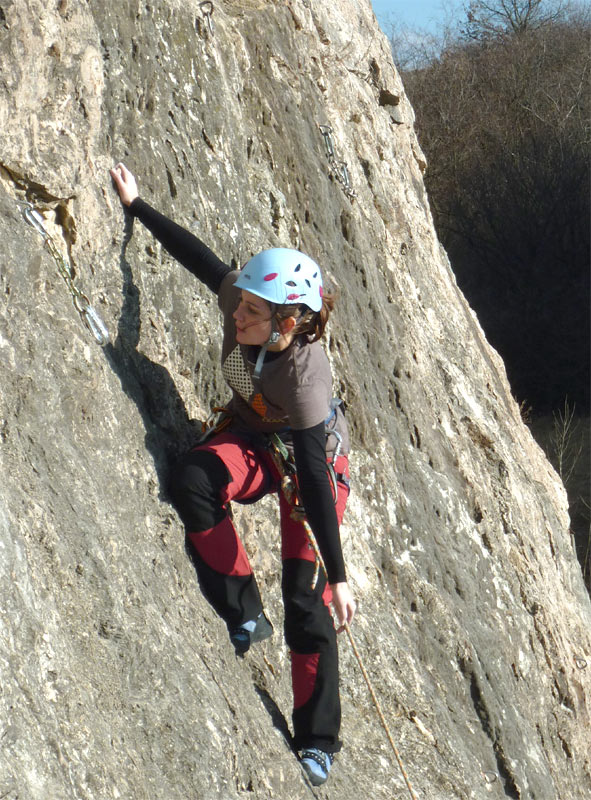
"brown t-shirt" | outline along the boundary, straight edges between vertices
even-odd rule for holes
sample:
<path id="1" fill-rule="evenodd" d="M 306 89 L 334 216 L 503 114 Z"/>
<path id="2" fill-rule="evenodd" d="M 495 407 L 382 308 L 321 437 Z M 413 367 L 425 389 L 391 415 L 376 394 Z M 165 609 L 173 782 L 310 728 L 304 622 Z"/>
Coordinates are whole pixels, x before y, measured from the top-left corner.
<path id="1" fill-rule="evenodd" d="M 309 343 L 304 335 L 297 337 L 290 347 L 271 359 L 268 353 L 259 377 L 253 378 L 255 359 L 249 357 L 250 347 L 237 343 L 235 322 L 232 316 L 238 303 L 240 292 L 234 285 L 239 273 L 235 271 L 228 274 L 222 281 L 218 296 L 219 306 L 224 316 L 224 334 L 222 350 L 222 372 L 233 393 L 231 407 L 234 417 L 234 427 L 241 427 L 265 433 L 283 431 L 289 428 L 301 430 L 315 426 L 331 417 L 327 426 L 338 434 L 327 437 L 327 455 L 332 456 L 337 443 L 341 441 L 340 454 L 349 453 L 349 440 L 345 419 L 340 407 L 332 411 L 332 376 L 329 361 L 320 342 Z"/>

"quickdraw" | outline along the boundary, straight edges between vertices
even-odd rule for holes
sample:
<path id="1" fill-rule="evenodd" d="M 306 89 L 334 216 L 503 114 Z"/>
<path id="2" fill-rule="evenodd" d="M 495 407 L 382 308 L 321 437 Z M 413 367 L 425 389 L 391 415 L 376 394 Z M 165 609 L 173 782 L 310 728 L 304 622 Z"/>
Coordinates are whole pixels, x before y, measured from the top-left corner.
<path id="1" fill-rule="evenodd" d="M 346 162 L 337 159 L 332 135 L 334 131 L 330 125 L 323 124 L 319 124 L 319 128 L 323 136 L 325 145 L 326 152 L 330 167 L 337 181 L 343 186 L 343 190 L 350 199 L 354 199 L 357 195 L 352 186 Z"/>
<path id="2" fill-rule="evenodd" d="M 103 321 L 90 303 L 89 299 L 78 287 L 75 282 L 75 275 L 72 266 L 68 264 L 58 249 L 53 239 L 44 226 L 44 220 L 40 213 L 36 211 L 31 203 L 25 203 L 22 212 L 24 220 L 30 225 L 43 237 L 45 245 L 56 264 L 58 272 L 64 280 L 71 294 L 74 306 L 80 315 L 84 323 L 99 345 L 104 347 L 109 341 L 109 333 Z"/>

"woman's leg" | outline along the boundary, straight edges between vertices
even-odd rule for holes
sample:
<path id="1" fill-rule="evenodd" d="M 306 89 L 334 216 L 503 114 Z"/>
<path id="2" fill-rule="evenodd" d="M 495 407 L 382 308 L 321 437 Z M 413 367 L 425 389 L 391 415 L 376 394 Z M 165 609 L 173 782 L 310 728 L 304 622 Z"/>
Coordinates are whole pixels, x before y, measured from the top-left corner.
<path id="1" fill-rule="evenodd" d="M 314 573 L 314 563 L 301 559 L 289 559 L 284 562 L 282 587 L 285 609 L 285 638 L 290 650 L 292 679 L 294 744 L 297 751 L 307 747 L 316 747 L 328 753 L 334 753 L 340 749 L 339 734 L 341 715 L 338 681 L 338 654 L 335 631 L 328 605 L 330 594 L 324 574 L 320 574 L 316 588 L 312 591 L 311 586 Z"/>
<path id="2" fill-rule="evenodd" d="M 203 445 L 197 447 L 182 458 L 171 476 L 170 489 L 175 505 L 185 525 L 188 543 L 203 593 L 231 630 L 258 617 L 262 611 L 260 595 L 247 555 L 228 514 L 227 505 L 231 500 L 251 502 L 274 488 L 274 479 L 266 456 L 236 435 L 223 433 L 215 436 Z"/>
<path id="3" fill-rule="evenodd" d="M 282 588 L 285 610 L 285 638 L 291 653 L 292 682 L 294 706 L 293 711 L 294 743 L 297 750 L 314 746 L 327 753 L 336 753 L 340 748 L 339 733 L 341 718 L 339 691 L 338 653 L 335 630 L 330 610 L 331 594 L 324 573 L 320 570 L 316 587 L 311 589 L 315 568 L 315 556 L 302 523 L 291 519 L 289 504 L 282 495 L 280 499 L 283 570 Z M 340 482 L 336 511 L 339 525 L 343 517 L 349 488 Z"/>

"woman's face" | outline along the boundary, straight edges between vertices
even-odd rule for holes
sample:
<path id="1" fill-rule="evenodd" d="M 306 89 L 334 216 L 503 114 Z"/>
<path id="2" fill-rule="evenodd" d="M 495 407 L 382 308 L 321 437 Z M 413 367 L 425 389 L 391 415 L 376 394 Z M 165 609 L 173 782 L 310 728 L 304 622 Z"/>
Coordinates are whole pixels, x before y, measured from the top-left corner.
<path id="1" fill-rule="evenodd" d="M 236 325 L 236 338 L 239 343 L 245 345 L 257 345 L 261 346 L 267 342 L 271 334 L 272 329 L 271 320 L 271 310 L 269 304 L 262 298 L 242 289 L 241 298 L 233 315 Z"/>

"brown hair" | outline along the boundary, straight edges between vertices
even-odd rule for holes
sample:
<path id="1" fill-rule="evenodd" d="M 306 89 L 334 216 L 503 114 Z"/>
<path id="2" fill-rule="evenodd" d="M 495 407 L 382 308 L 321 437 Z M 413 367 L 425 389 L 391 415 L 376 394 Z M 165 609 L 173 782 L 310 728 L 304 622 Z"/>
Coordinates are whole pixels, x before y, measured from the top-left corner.
<path id="1" fill-rule="evenodd" d="M 336 299 L 336 295 L 331 292 L 325 292 L 323 296 L 322 308 L 317 312 L 312 311 L 309 307 L 303 304 L 298 305 L 292 304 L 276 305 L 274 311 L 275 317 L 279 323 L 284 319 L 292 316 L 296 317 L 297 322 L 293 330 L 294 335 L 305 334 L 310 343 L 317 341 L 322 337 L 329 320 L 330 314 L 334 307 Z"/>

